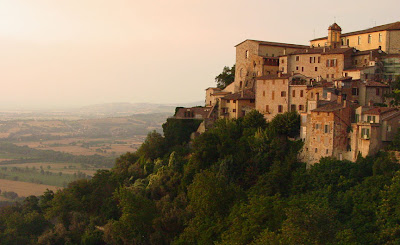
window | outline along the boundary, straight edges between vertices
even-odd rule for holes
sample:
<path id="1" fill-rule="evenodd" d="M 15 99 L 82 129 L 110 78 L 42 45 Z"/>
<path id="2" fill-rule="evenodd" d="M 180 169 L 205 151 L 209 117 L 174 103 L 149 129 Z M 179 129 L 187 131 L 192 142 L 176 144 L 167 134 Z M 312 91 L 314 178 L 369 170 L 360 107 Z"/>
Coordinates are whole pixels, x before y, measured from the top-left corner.
<path id="1" fill-rule="evenodd" d="M 368 43 L 371 43 L 372 39 L 372 37 L 370 33 L 368 36 Z"/>
<path id="2" fill-rule="evenodd" d="M 265 97 L 265 91 L 263 91 L 263 97 Z"/>
<path id="3" fill-rule="evenodd" d="M 303 111 L 304 109 L 304 105 L 299 105 L 299 111 Z"/>
<path id="4" fill-rule="evenodd" d="M 320 57 L 318 57 L 318 63 L 322 62 L 321 61 Z"/>
<path id="5" fill-rule="evenodd" d="M 382 42 L 382 33 L 379 33 L 379 42 Z"/>
<path id="6" fill-rule="evenodd" d="M 274 100 L 274 91 L 272 91 L 271 98 L 272 96 L 272 100 Z"/>
<path id="7" fill-rule="evenodd" d="M 226 103 L 230 103 L 230 100 L 227 100 Z"/>
<path id="8" fill-rule="evenodd" d="M 300 59 L 300 57 L 298 56 L 296 56 L 296 61 L 299 61 Z"/>
<path id="9" fill-rule="evenodd" d="M 304 67 L 302 67 L 302 72 L 304 72 Z"/>
<path id="10" fill-rule="evenodd" d="M 329 152 L 328 148 L 327 150 L 326 148 L 326 154 L 330 153 Z"/>
<path id="11" fill-rule="evenodd" d="M 310 57 L 310 63 L 312 63 L 312 57 Z"/>
<path id="12" fill-rule="evenodd" d="M 255 103 L 255 99 L 250 99 L 250 103 Z"/>
<path id="13" fill-rule="evenodd" d="M 380 89 L 378 88 L 376 88 L 376 95 L 379 96 L 380 94 Z"/>
<path id="14" fill-rule="evenodd" d="M 242 88 L 242 84 L 243 85 L 241 80 L 240 83 L 240 88 Z"/>
<path id="15" fill-rule="evenodd" d="M 361 137 L 365 139 L 369 139 L 369 135 L 370 137 L 369 133 L 370 133 L 368 128 L 362 128 L 361 131 Z"/>
<path id="16" fill-rule="evenodd" d="M 286 91 L 281 91 L 281 97 L 286 97 Z"/>
<path id="17" fill-rule="evenodd" d="M 248 59 L 249 57 L 249 51 L 247 49 L 245 52 L 245 58 Z"/>
<path id="18" fill-rule="evenodd" d="M 352 95 L 356 95 L 355 96 L 359 95 L 359 91 L 358 88 L 352 88 Z"/>
<path id="19" fill-rule="evenodd" d="M 374 116 L 367 116 L 367 122 L 371 123 L 375 123 L 375 121 L 376 117 Z"/>
<path id="20" fill-rule="evenodd" d="M 347 77 L 348 75 L 348 73 L 345 73 L 344 76 Z"/>
<path id="21" fill-rule="evenodd" d="M 303 90 L 300 90 L 300 97 L 303 97 Z"/>
<path id="22" fill-rule="evenodd" d="M 282 58 L 281 63 L 284 64 L 285 62 L 284 58 L 283 60 Z"/>
<path id="23" fill-rule="evenodd" d="M 361 43 L 361 36 L 358 36 L 358 45 L 362 44 Z"/>
<path id="24" fill-rule="evenodd" d="M 312 91 L 311 94 L 311 96 L 310 96 L 312 100 L 314 96 L 312 95 L 314 95 Z"/>
<path id="25" fill-rule="evenodd" d="M 291 105 L 291 110 L 292 112 L 296 111 L 296 105 L 294 104 Z"/>
<path id="26" fill-rule="evenodd" d="M 293 90 L 292 93 L 292 97 L 295 97 L 295 92 L 297 91 Z"/>
<path id="27" fill-rule="evenodd" d="M 358 61 L 359 60 L 354 60 L 354 64 L 357 65 Z"/>
<path id="28" fill-rule="evenodd" d="M 315 71 L 318 71 L 318 67 L 315 67 Z"/>
<path id="29" fill-rule="evenodd" d="M 349 39 L 347 39 L 347 46 L 349 46 Z"/>
<path id="30" fill-rule="evenodd" d="M 233 109 L 233 112 L 236 112 L 236 109 Z"/>
<path id="31" fill-rule="evenodd" d="M 266 109 L 265 107 L 266 112 L 269 112 L 269 105 L 266 105 Z"/>
<path id="32" fill-rule="evenodd" d="M 282 105 L 278 105 L 278 112 L 281 113 L 283 112 L 283 106 Z"/>
<path id="33" fill-rule="evenodd" d="M 315 147 L 315 153 L 319 152 L 318 151 L 317 147 L 316 149 Z"/>
<path id="34" fill-rule="evenodd" d="M 296 66 L 296 70 L 299 70 L 299 68 L 300 67 Z"/>
<path id="35" fill-rule="evenodd" d="M 387 131 L 390 132 L 391 132 L 391 126 L 389 124 L 387 127 Z"/>
<path id="36" fill-rule="evenodd" d="M 324 133 L 329 133 L 330 129 L 329 131 L 329 125 L 324 125 Z"/>
<path id="37" fill-rule="evenodd" d="M 334 74 L 333 75 L 332 73 L 331 78 L 334 78 Z"/>
<path id="38" fill-rule="evenodd" d="M 356 123 L 359 122 L 360 115 L 358 114 L 356 114 L 355 117 L 355 121 Z"/>
<path id="39" fill-rule="evenodd" d="M 233 103 L 236 103 L 236 100 L 233 100 Z"/>

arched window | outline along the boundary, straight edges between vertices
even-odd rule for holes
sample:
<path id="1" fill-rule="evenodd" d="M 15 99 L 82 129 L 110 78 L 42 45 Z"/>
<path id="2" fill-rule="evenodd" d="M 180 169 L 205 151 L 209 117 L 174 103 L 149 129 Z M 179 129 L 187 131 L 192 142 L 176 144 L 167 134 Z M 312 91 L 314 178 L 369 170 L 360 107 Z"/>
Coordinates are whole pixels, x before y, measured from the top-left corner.
<path id="1" fill-rule="evenodd" d="M 249 51 L 247 49 L 245 53 L 245 58 L 248 59 L 249 57 Z"/>
<path id="2" fill-rule="evenodd" d="M 242 88 L 242 84 L 243 85 L 241 80 L 240 83 L 240 88 Z"/>

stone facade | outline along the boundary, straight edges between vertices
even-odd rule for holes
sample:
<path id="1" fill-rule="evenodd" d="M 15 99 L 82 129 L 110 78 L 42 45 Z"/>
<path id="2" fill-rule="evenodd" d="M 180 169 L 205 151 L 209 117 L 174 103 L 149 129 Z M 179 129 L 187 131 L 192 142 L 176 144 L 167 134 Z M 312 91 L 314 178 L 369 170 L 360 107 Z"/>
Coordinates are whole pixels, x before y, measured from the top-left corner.
<path id="1" fill-rule="evenodd" d="M 392 23 L 354 32 L 340 34 L 341 46 L 353 47 L 357 49 L 362 51 L 364 50 L 381 49 L 385 52 L 391 54 L 396 53 L 400 53 L 400 22 Z M 330 46 L 330 44 L 327 37 L 315 39 L 310 41 L 310 47 L 319 47 Z"/>

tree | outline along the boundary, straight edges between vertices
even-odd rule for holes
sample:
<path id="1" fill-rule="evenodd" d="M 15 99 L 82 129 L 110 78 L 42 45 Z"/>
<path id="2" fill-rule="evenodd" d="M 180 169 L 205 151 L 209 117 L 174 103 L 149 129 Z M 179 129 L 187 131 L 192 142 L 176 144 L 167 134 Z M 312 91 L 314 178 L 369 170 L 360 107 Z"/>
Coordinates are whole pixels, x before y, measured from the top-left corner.
<path id="1" fill-rule="evenodd" d="M 391 99 L 390 104 L 395 106 L 400 105 L 400 77 L 397 78 L 397 79 L 390 84 L 392 89 L 392 91 L 390 94 L 384 95 L 388 98 Z"/>
<path id="2" fill-rule="evenodd" d="M 217 87 L 222 89 L 224 88 L 233 82 L 235 77 L 235 65 L 234 65 L 230 68 L 226 66 L 223 69 L 222 73 L 217 76 L 216 76 L 215 80 L 217 84 Z"/>

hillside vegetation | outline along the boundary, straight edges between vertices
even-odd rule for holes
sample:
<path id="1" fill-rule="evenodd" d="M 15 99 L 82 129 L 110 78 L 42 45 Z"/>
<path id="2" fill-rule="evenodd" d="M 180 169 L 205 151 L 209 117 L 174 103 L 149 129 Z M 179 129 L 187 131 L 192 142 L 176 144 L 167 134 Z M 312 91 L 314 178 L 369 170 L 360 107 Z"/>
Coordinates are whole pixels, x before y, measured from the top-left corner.
<path id="1" fill-rule="evenodd" d="M 389 154 L 383 152 L 374 157 L 358 158 L 357 162 L 342 161 L 326 158 L 307 169 L 305 164 L 296 160 L 303 142 L 291 140 L 299 133 L 299 116 L 295 113 L 280 114 L 267 124 L 261 114 L 254 111 L 237 120 L 220 120 L 208 131 L 189 143 L 190 131 L 198 122 L 190 120 L 181 121 L 170 120 L 163 126 L 165 137 L 153 130 L 137 152 L 121 155 L 111 170 L 99 170 L 90 180 L 84 179 L 70 183 L 67 188 L 56 192 L 48 191 L 39 197 L 30 196 L 18 205 L 6 207 L 0 210 L 0 240 L 2 244 L 223 244 L 394 244 L 400 243 L 400 177 L 399 166 Z"/>

